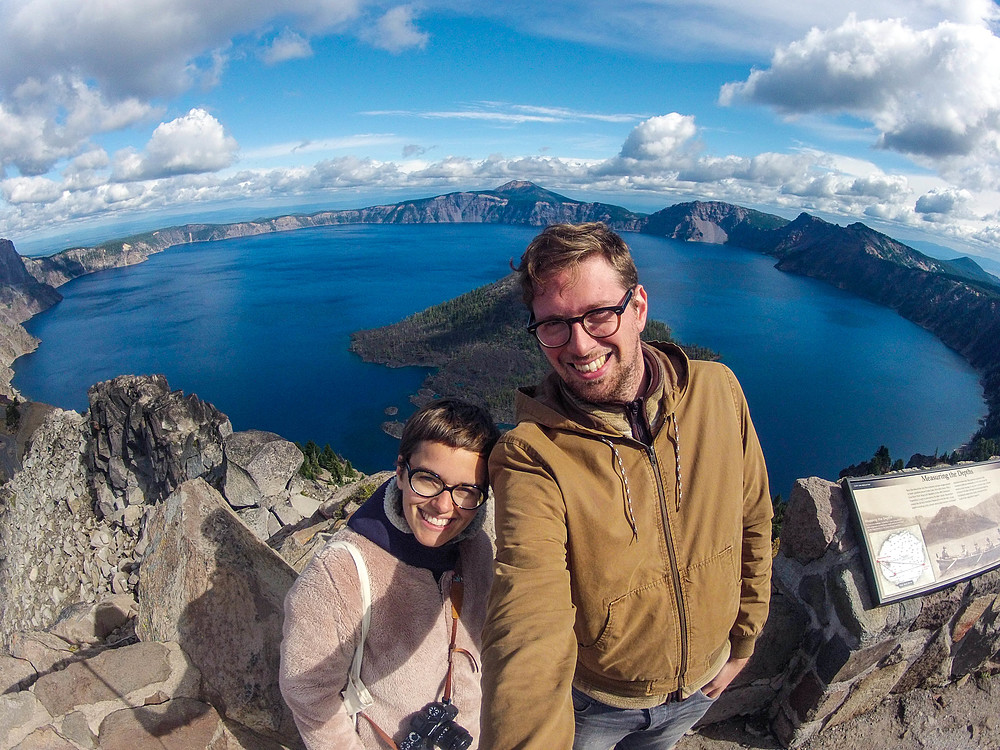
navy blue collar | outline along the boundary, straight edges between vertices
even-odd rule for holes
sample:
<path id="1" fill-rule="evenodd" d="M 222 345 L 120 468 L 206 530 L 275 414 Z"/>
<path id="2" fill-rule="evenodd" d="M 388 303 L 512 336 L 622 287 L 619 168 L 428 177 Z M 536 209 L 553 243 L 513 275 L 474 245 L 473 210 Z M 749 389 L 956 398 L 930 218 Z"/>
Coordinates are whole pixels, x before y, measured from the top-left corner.
<path id="1" fill-rule="evenodd" d="M 375 492 L 348 520 L 348 526 L 404 563 L 410 566 L 429 569 L 437 580 L 444 572 L 456 569 L 459 557 L 459 545 L 452 541 L 438 548 L 427 547 L 420 543 L 409 529 L 405 532 L 396 527 L 389 519 L 384 508 L 387 485 L 397 480 L 393 476 Z"/>

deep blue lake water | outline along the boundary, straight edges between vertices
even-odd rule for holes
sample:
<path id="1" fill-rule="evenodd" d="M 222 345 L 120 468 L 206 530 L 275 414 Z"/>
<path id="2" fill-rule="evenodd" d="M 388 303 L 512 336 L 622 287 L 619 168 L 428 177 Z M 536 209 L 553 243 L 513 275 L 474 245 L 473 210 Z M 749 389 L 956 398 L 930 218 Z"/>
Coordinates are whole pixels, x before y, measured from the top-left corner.
<path id="1" fill-rule="evenodd" d="M 407 397 L 418 388 L 426 372 L 415 368 L 391 369 L 365 363 L 347 350 L 351 331 L 386 324 L 503 276 L 537 230 L 523 227 L 465 224 L 393 226 L 365 225 L 320 228 L 172 248 L 140 265 L 81 277 L 60 288 L 65 300 L 27 323 L 28 330 L 43 340 L 39 350 L 16 361 L 14 385 L 32 399 L 84 412 L 88 386 L 124 373 L 165 373 L 171 388 L 197 394 L 229 415 L 235 429 L 265 429 L 297 441 L 327 442 L 365 473 L 392 467 L 397 442 L 380 431 L 387 406 L 399 407 L 401 419 L 413 411 Z M 887 310 L 816 281 L 776 271 L 770 258 L 737 249 L 627 234 L 650 299 L 651 315 L 667 323 L 681 341 L 702 344 L 719 352 L 743 384 L 769 467 L 773 492 L 787 496 L 795 477 L 816 475 L 835 480 L 840 469 L 870 456 L 884 443 L 894 458 L 954 449 L 973 433 L 986 410 L 976 372 L 930 334 Z"/>

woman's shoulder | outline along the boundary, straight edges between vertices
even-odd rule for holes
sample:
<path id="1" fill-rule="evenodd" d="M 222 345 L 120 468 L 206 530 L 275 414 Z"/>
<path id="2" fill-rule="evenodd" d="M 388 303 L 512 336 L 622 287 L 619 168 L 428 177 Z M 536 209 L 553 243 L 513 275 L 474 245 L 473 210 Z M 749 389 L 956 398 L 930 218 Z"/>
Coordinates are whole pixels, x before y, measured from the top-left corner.
<path id="1" fill-rule="evenodd" d="M 396 559 L 378 545 L 349 527 L 345 526 L 332 535 L 328 541 L 319 549 L 309 565 L 317 564 L 332 570 L 340 570 L 346 567 L 355 568 L 356 565 L 349 547 L 353 547 L 360 555 L 365 563 L 370 567 L 376 566 L 381 567 L 392 564 Z"/>

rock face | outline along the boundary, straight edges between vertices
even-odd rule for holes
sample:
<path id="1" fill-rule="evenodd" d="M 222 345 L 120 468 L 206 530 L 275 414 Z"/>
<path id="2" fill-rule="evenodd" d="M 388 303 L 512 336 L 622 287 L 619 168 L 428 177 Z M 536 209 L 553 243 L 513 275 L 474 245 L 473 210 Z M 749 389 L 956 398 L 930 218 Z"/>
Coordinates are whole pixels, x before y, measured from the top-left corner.
<path id="1" fill-rule="evenodd" d="M 149 527 L 150 546 L 142 564 L 138 594 L 140 604 L 137 632 L 142 641 L 177 641 L 203 676 L 207 694 L 226 716 L 258 732 L 288 741 L 296 736 L 291 716 L 279 693 L 277 682 L 284 596 L 298 574 L 271 549 L 259 541 L 233 512 L 224 498 L 200 478 L 181 485 L 155 512 Z"/>
<path id="2" fill-rule="evenodd" d="M 93 487 L 101 513 L 116 523 L 127 525 L 127 507 L 160 501 L 185 481 L 199 476 L 216 483 L 222 478 L 223 442 L 233 432 L 228 418 L 212 406 L 194 396 L 171 392 L 163 375 L 143 377 L 127 375 L 92 386 L 88 393 L 90 402 L 89 419 L 91 438 L 87 455 L 87 465 L 93 476 Z"/>
<path id="3" fill-rule="evenodd" d="M 115 612 L 108 622 L 134 623 L 135 605 L 116 598 L 85 610 L 69 611 L 61 621 L 66 631 L 90 633 L 84 642 L 58 637 L 54 631 L 18 634 L 9 654 L 0 654 L 0 747 L 16 750 L 85 750 L 117 748 L 124 750 L 153 747 L 177 750 L 275 750 L 299 746 L 294 737 L 286 744 L 261 736 L 221 714 L 207 697 L 201 673 L 177 642 L 136 642 L 135 637 L 122 636 L 122 627 L 108 629 L 101 618 Z"/>
<path id="4" fill-rule="evenodd" d="M 149 546 L 147 525 L 155 507 L 185 482 L 198 477 L 232 497 L 229 503 L 261 542 L 279 534 L 274 544 L 288 549 L 301 565 L 339 516 L 346 501 L 338 487 L 309 481 L 296 474 L 303 456 L 293 444 L 273 434 L 257 431 L 233 434 L 227 416 L 198 398 L 171 391 L 162 376 L 124 376 L 93 386 L 88 415 L 53 409 L 33 435 L 22 467 L 0 492 L 0 645 L 5 645 L 13 632 L 50 627 L 63 606 L 79 601 L 91 602 L 112 594 L 136 594 L 140 566 Z"/>
<path id="5" fill-rule="evenodd" d="M 899 693 L 918 688 L 940 687 L 978 671 L 995 669 L 1000 645 L 1000 572 L 995 570 L 920 597 L 874 606 L 866 575 L 867 561 L 852 528 L 842 485 L 815 478 L 796 482 L 783 523 L 780 551 L 774 562 L 775 589 L 796 605 L 805 627 L 781 674 L 769 684 L 781 686 L 768 700 L 774 730 L 785 746 L 795 747 L 826 728 L 837 726 L 873 708 L 891 693 Z M 766 654 L 776 645 L 768 641 L 761 644 Z"/>
<path id="6" fill-rule="evenodd" d="M 13 373 L 9 366 L 16 358 L 37 348 L 38 340 L 27 333 L 20 324 L 37 313 L 50 307 L 60 300 L 61 296 L 52 286 L 38 281 L 27 270 L 24 261 L 9 240 L 0 239 L 0 393 L 7 396 L 16 395 L 10 384 Z"/>
<path id="7" fill-rule="evenodd" d="M 95 517 L 82 457 L 86 447 L 84 420 L 78 413 L 56 410 L 50 414 L 37 430 L 21 471 L 0 490 L 0 610 L 0 644 L 6 645 L 13 632 L 50 626 L 64 605 L 79 601 L 91 601 L 111 592 L 111 580 L 115 574 L 130 575 L 116 565 L 118 557 L 110 527 Z"/>

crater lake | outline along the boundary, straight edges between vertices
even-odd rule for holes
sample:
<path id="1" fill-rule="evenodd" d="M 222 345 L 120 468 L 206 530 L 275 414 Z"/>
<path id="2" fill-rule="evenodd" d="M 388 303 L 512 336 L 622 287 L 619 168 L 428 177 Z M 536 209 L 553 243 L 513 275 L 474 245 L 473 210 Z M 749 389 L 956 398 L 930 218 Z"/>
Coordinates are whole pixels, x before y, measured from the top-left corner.
<path id="1" fill-rule="evenodd" d="M 388 324 L 506 275 L 538 228 L 505 225 L 443 224 L 334 226 L 174 247 L 139 265 L 83 276 L 59 288 L 65 299 L 24 326 L 42 342 L 37 351 L 16 360 L 14 384 L 26 398 L 84 412 L 90 385 L 123 374 L 164 373 L 172 389 L 196 394 L 227 414 L 235 430 L 266 429 L 298 442 L 328 443 L 366 474 L 393 467 L 397 442 L 379 429 L 390 406 L 404 419 L 414 409 L 408 399 L 419 387 L 427 371 L 416 368 L 391 369 L 363 362 L 348 350 L 352 331 Z M 886 309 L 818 281 L 777 271 L 771 258 L 740 249 L 625 233 L 649 296 L 651 316 L 668 324 L 679 341 L 711 347 L 735 371 L 745 390 L 769 468 L 772 494 L 788 495 L 795 478 L 815 475 L 834 480 L 843 467 L 870 457 L 881 444 L 906 462 L 912 453 L 949 452 L 971 437 L 986 409 L 977 372 L 928 332 Z"/>

